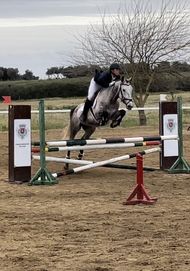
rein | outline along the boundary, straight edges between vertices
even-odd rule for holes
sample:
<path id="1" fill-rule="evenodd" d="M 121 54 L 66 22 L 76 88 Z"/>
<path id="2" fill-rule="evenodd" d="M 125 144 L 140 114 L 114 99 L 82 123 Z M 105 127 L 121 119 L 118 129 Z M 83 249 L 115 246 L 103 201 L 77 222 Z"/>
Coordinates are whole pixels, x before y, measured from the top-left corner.
<path id="1" fill-rule="evenodd" d="M 118 99 L 120 90 L 121 88 L 121 83 L 120 86 L 116 92 L 116 94 L 112 97 L 111 102 L 113 102 Z M 113 92 L 113 88 L 116 86 L 114 85 L 113 84 L 111 92 L 112 90 Z"/>

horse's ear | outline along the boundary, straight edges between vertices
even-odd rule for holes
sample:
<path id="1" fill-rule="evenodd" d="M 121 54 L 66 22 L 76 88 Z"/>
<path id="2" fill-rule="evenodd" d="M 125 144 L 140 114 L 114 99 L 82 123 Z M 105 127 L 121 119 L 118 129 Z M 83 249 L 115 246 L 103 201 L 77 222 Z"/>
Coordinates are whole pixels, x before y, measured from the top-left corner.
<path id="1" fill-rule="evenodd" d="M 124 82 L 124 76 L 121 77 L 121 82 Z"/>
<path id="2" fill-rule="evenodd" d="M 132 77 L 130 77 L 126 79 L 127 82 L 131 82 L 132 81 Z"/>

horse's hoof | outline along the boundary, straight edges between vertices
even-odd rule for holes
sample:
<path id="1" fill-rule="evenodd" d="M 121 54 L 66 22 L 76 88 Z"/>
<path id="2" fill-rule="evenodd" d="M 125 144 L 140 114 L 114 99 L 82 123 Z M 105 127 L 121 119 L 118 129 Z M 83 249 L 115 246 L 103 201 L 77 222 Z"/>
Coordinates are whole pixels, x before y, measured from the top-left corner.
<path id="1" fill-rule="evenodd" d="M 99 124 L 99 126 L 104 126 L 106 123 L 102 121 L 100 121 Z"/>
<path id="2" fill-rule="evenodd" d="M 64 170 L 68 170 L 69 168 L 69 164 L 65 164 L 63 168 Z"/>
<path id="3" fill-rule="evenodd" d="M 114 121 L 116 122 L 112 122 L 110 126 L 111 128 L 115 128 L 115 127 L 119 126 L 122 120 L 122 118 L 120 117 L 116 120 Z"/>
<path id="4" fill-rule="evenodd" d="M 115 123 L 111 123 L 110 126 L 112 128 L 114 128 L 118 126 L 118 124 L 117 123 L 113 124 Z"/>
<path id="5" fill-rule="evenodd" d="M 83 159 L 83 155 L 78 155 L 77 160 L 82 160 Z"/>

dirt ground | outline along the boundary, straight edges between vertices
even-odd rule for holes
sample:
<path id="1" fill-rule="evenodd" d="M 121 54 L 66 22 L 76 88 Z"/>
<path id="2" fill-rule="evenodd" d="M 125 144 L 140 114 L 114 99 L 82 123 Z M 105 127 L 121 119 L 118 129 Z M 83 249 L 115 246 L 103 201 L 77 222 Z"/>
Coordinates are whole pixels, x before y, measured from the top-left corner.
<path id="1" fill-rule="evenodd" d="M 121 203 L 128 197 L 135 185 L 136 179 L 136 171 L 104 168 L 97 168 L 61 178 L 59 184 L 51 186 L 30 186 L 26 184 L 18 185 L 6 182 L 8 175 L 7 171 L 8 157 L 7 133 L 0 133 L 0 140 L 1 147 L 0 156 L 0 228 L 1 235 L 0 250 L 0 271 L 94 271 L 190 271 L 190 174 L 170 174 L 160 171 L 144 172 L 145 187 L 150 196 L 159 198 L 155 205 L 145 205 L 125 206 Z M 125 136 L 134 136 L 157 135 L 150 127 L 142 128 L 137 127 L 128 129 L 121 128 L 116 130 L 106 129 L 99 129 L 96 133 L 96 137 Z M 129 153 L 134 153 L 134 149 L 90 151 L 86 152 L 85 159 L 102 160 Z M 159 163 L 158 153 L 145 156 L 144 165 L 158 167 Z M 185 158 L 190 162 L 190 132 L 184 131 Z M 48 131 L 45 139 L 60 139 L 61 131 Z M 46 166 L 52 172 L 60 171 L 63 165 L 50 163 Z M 34 174 L 40 166 L 36 160 L 32 170 Z M 127 162 L 134 165 L 136 160 L 131 160 Z M 33 139 L 37 139 L 37 134 L 34 134 Z M 65 155 L 60 153 L 55 156 Z"/>

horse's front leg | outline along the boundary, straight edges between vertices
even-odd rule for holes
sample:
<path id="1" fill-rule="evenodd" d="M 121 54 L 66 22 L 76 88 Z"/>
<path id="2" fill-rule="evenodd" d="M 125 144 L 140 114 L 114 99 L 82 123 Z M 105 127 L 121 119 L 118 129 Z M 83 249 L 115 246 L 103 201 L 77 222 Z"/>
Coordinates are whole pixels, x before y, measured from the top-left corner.
<path id="1" fill-rule="evenodd" d="M 117 111 L 116 112 L 111 119 L 112 119 L 112 121 L 110 125 L 111 128 L 116 128 L 114 127 L 119 126 L 122 120 L 126 113 L 126 111 L 122 109 Z"/>
<path id="2" fill-rule="evenodd" d="M 78 155 L 77 158 L 78 160 L 82 160 L 84 155 L 84 150 L 80 150 Z"/>
<path id="3" fill-rule="evenodd" d="M 66 159 L 70 159 L 70 153 L 72 152 L 68 151 L 67 152 L 67 153 L 65 157 Z M 65 163 L 64 168 L 66 170 L 70 169 L 69 168 L 69 163 Z"/>

